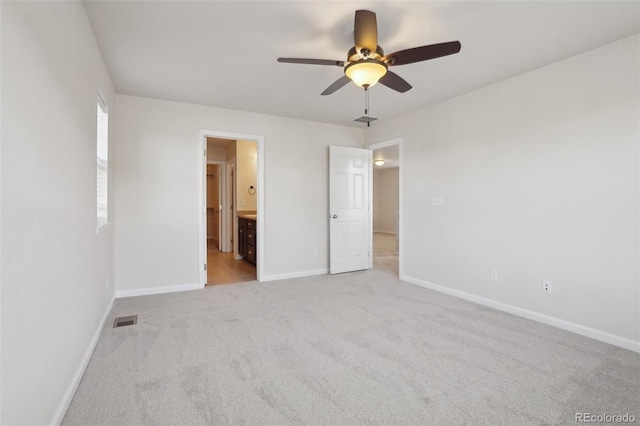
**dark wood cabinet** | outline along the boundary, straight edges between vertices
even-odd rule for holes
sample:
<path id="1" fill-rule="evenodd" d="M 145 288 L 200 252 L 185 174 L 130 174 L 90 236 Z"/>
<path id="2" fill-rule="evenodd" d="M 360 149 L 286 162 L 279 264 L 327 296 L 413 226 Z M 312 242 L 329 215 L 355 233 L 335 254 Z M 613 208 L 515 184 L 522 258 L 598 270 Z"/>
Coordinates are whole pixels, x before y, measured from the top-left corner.
<path id="1" fill-rule="evenodd" d="M 238 218 L 238 254 L 246 260 L 255 265 L 256 263 L 256 221 L 242 218 Z"/>

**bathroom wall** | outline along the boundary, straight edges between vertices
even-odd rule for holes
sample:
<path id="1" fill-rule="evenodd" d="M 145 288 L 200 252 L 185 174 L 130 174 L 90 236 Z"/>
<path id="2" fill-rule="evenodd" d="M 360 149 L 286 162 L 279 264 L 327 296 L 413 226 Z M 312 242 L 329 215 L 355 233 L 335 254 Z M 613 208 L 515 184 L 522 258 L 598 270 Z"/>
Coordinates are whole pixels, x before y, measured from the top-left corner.
<path id="1" fill-rule="evenodd" d="M 236 184 L 236 200 L 237 210 L 242 211 L 257 211 L 257 147 L 256 142 L 250 141 L 238 140 L 236 143 L 236 171 L 237 175 Z"/>
<path id="2" fill-rule="evenodd" d="M 220 161 L 224 162 L 227 158 L 227 148 L 219 145 L 211 141 L 212 138 L 207 138 L 207 161 Z"/>

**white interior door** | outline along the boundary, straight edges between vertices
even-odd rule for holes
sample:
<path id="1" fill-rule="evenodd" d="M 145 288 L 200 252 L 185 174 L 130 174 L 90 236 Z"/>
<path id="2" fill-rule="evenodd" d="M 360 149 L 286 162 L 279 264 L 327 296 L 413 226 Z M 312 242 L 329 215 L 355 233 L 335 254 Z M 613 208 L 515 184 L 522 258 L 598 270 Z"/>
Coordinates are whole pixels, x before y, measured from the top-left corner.
<path id="1" fill-rule="evenodd" d="M 330 274 L 369 269 L 370 206 L 369 192 L 371 173 L 371 150 L 334 146 L 330 146 Z"/>

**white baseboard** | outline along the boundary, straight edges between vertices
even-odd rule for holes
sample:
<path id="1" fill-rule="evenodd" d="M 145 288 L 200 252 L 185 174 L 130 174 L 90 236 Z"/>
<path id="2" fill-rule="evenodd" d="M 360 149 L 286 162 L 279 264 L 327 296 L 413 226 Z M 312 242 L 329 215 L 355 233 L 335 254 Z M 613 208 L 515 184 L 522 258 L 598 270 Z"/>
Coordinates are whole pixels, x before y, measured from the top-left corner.
<path id="1" fill-rule="evenodd" d="M 587 337 L 640 353 L 640 342 L 625 338 L 565 320 L 560 319 L 525 309 L 506 304 L 457 290 L 404 275 L 400 275 L 400 280 L 426 288 L 453 296 L 515 315 L 568 331 Z"/>
<path id="2" fill-rule="evenodd" d="M 204 288 L 204 284 L 197 283 L 193 284 L 187 284 L 170 286 L 150 288 L 145 288 L 129 290 L 116 291 L 116 298 L 132 297 L 139 296 L 151 295 L 169 293 L 193 290 L 202 289 Z"/>
<path id="3" fill-rule="evenodd" d="M 50 424 L 55 425 L 60 425 L 74 396 L 94 351 L 106 322 L 112 310 L 115 298 L 112 298 L 106 309 L 94 335 L 76 372 L 63 398 L 58 407 Z"/>
<path id="4" fill-rule="evenodd" d="M 323 269 L 313 270 L 297 272 L 281 274 L 277 274 L 265 276 L 263 276 L 261 281 L 264 282 L 297 278 L 327 274 L 329 271 L 327 267 Z"/>

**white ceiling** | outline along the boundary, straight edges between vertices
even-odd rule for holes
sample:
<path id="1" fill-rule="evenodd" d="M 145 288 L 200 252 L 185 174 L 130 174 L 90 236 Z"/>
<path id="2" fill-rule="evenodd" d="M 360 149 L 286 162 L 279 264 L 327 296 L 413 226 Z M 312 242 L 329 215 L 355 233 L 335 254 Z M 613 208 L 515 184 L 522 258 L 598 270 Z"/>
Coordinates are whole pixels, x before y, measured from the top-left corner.
<path id="1" fill-rule="evenodd" d="M 368 2 L 328 1 L 321 2 L 299 1 L 85 1 L 84 5 L 118 93 L 185 102 L 360 127 L 365 125 L 351 121 L 363 115 L 364 91 L 351 83 L 330 96 L 320 96 L 320 92 L 344 74 L 339 67 L 277 63 L 277 57 L 298 57 L 343 60 L 353 43 L 353 19 L 355 9 L 368 9 L 377 13 L 380 45 L 386 53 L 427 44 L 459 40 L 463 46 L 460 54 L 415 64 L 393 67 L 394 71 L 413 85 L 413 89 L 403 95 L 378 84 L 370 90 L 371 115 L 384 120 L 494 83 L 631 35 L 640 31 L 640 3 L 636 1 L 468 1 L 405 1 Z"/>

